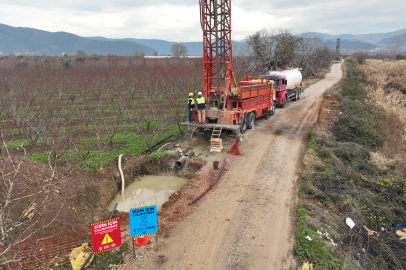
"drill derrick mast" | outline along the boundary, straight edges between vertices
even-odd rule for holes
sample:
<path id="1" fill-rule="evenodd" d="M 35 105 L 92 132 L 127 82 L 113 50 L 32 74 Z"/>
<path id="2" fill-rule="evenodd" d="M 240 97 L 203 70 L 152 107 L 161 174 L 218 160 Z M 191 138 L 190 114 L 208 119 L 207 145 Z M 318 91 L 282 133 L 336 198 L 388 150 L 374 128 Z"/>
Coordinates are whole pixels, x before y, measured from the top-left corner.
<path id="1" fill-rule="evenodd" d="M 336 62 L 338 61 L 339 63 L 340 59 L 340 38 L 337 38 L 336 51 Z"/>
<path id="2" fill-rule="evenodd" d="M 226 105 L 226 101 L 227 95 L 233 86 L 232 81 L 232 56 L 231 33 L 231 0 L 200 0 L 201 24 L 203 32 L 203 95 L 206 99 L 209 107 L 216 107 L 219 109 L 224 109 Z"/>
<path id="3" fill-rule="evenodd" d="M 199 0 L 200 8 L 200 20 L 203 33 L 203 88 L 202 93 L 205 99 L 207 108 L 205 113 L 207 121 L 201 122 L 196 111 L 193 114 L 194 121 L 182 123 L 183 126 L 198 128 L 203 131 L 212 129 L 212 136 L 219 137 L 224 129 L 231 130 L 236 133 L 239 132 L 244 133 L 248 127 L 250 129 L 254 128 L 255 119 L 261 117 L 268 119 L 274 114 L 276 102 L 274 102 L 275 94 L 274 83 L 266 78 L 245 76 L 246 81 L 240 81 L 237 85 L 233 85 L 232 60 L 231 27 L 231 0 Z"/>

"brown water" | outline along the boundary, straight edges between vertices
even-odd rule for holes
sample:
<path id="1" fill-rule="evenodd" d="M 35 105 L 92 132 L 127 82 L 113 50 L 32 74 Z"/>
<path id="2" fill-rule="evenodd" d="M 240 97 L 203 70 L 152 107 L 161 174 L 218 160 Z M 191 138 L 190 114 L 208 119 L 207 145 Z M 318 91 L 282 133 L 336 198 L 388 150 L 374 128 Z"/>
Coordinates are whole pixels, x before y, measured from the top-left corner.
<path id="1" fill-rule="evenodd" d="M 193 148 L 193 153 L 194 151 L 195 155 L 198 155 L 202 153 L 204 149 L 210 146 L 210 144 L 209 140 L 205 138 L 206 139 L 200 139 L 200 144 L 197 146 Z"/>
<path id="2" fill-rule="evenodd" d="M 115 202 L 118 202 L 117 210 L 122 211 L 128 211 L 133 208 L 155 205 L 160 205 L 167 201 L 169 197 L 187 182 L 187 179 L 174 176 L 159 176 L 147 175 L 140 178 L 141 181 L 136 180 L 125 189 L 124 197 L 121 196 L 121 190 L 110 204 L 108 208 L 110 211 L 114 209 Z"/>

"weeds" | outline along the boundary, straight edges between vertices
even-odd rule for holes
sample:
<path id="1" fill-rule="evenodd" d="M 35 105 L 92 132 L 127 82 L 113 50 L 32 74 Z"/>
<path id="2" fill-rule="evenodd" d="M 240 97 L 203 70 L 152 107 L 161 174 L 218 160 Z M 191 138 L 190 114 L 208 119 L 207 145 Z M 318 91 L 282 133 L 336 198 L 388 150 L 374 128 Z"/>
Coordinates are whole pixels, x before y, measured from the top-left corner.
<path id="1" fill-rule="evenodd" d="M 303 204 L 298 209 L 296 238 L 297 242 L 296 252 L 303 261 L 314 263 L 316 269 L 404 269 L 406 264 L 402 258 L 406 258 L 406 244 L 400 241 L 394 234 L 393 224 L 405 223 L 406 184 L 403 173 L 395 169 L 400 157 L 392 156 L 387 157 L 382 153 L 391 152 L 390 147 L 404 149 L 403 141 L 386 135 L 398 131 L 401 121 L 388 121 L 388 110 L 383 110 L 362 72 L 368 65 L 359 68 L 355 61 L 346 61 L 346 76 L 334 93 L 339 97 L 341 114 L 333 123 L 317 125 L 309 138 L 300 187 L 300 196 Z M 334 246 L 317 232 L 327 231 L 338 246 Z M 357 226 L 351 231 L 345 223 L 346 217 L 351 217 Z M 370 229 L 381 233 L 379 237 L 368 235 L 363 225 Z M 310 236 L 314 241 L 305 240 L 305 236 Z M 389 144 L 387 139 L 393 139 Z"/>

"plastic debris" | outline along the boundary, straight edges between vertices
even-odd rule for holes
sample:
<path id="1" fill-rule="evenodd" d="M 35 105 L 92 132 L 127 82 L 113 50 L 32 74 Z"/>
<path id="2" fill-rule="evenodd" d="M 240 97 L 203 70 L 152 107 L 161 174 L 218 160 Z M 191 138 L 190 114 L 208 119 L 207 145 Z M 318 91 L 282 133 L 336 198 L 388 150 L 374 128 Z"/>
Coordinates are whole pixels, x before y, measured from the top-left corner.
<path id="1" fill-rule="evenodd" d="M 361 250 L 364 254 L 366 251 L 363 247 Z"/>
<path id="2" fill-rule="evenodd" d="M 404 228 L 404 224 L 397 224 L 395 227 L 395 228 L 400 229 L 400 228 Z"/>
<path id="3" fill-rule="evenodd" d="M 321 237 L 323 238 L 324 236 L 333 246 L 337 246 L 337 245 L 330 236 L 327 232 L 323 233 L 318 230 L 317 232 L 320 236 Z"/>
<path id="4" fill-rule="evenodd" d="M 303 266 L 298 270 L 313 270 L 313 264 L 305 263 L 303 263 Z"/>
<path id="5" fill-rule="evenodd" d="M 396 231 L 396 236 L 397 234 L 400 238 L 400 240 L 406 240 L 406 229 L 403 229 L 403 231 L 399 230 Z"/>
<path id="6" fill-rule="evenodd" d="M 371 230 L 366 227 L 366 225 L 363 226 L 363 227 L 367 232 L 369 236 L 375 236 L 379 237 L 380 234 L 378 232 L 374 231 Z"/>
<path id="7" fill-rule="evenodd" d="M 360 165 L 362 166 L 358 166 L 358 169 L 361 170 L 365 170 L 364 166 Z"/>
<path id="8" fill-rule="evenodd" d="M 350 228 L 351 230 L 355 225 L 354 221 L 350 218 L 349 217 L 346 219 L 346 223 Z"/>
<path id="9" fill-rule="evenodd" d="M 79 270 L 82 266 L 86 260 L 90 253 L 90 248 L 88 247 L 88 243 L 84 243 L 81 247 L 75 248 L 72 251 L 69 256 L 69 257 L 72 267 L 73 270 Z M 85 268 L 87 268 L 93 260 L 94 256 L 92 256 L 92 257 L 87 264 Z"/>
<path id="10" fill-rule="evenodd" d="M 371 252 L 375 254 L 376 255 L 380 254 L 379 253 L 378 249 L 372 248 L 370 248 Z"/>
<path id="11" fill-rule="evenodd" d="M 383 227 L 381 227 L 381 231 L 385 231 L 385 228 Z"/>
<path id="12" fill-rule="evenodd" d="M 312 241 L 312 238 L 309 236 L 307 236 L 304 238 L 310 241 Z"/>

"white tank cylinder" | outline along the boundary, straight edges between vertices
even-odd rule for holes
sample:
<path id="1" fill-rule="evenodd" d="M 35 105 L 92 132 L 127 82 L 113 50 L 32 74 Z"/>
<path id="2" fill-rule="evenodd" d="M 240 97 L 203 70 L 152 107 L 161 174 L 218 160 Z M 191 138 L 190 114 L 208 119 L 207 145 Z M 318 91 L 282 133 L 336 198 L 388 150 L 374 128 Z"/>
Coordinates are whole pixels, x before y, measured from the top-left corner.
<path id="1" fill-rule="evenodd" d="M 302 75 L 299 69 L 295 68 L 297 69 L 293 69 L 278 71 L 271 71 L 270 70 L 269 75 L 274 75 L 285 76 L 287 81 L 287 89 L 294 89 L 302 80 Z"/>

